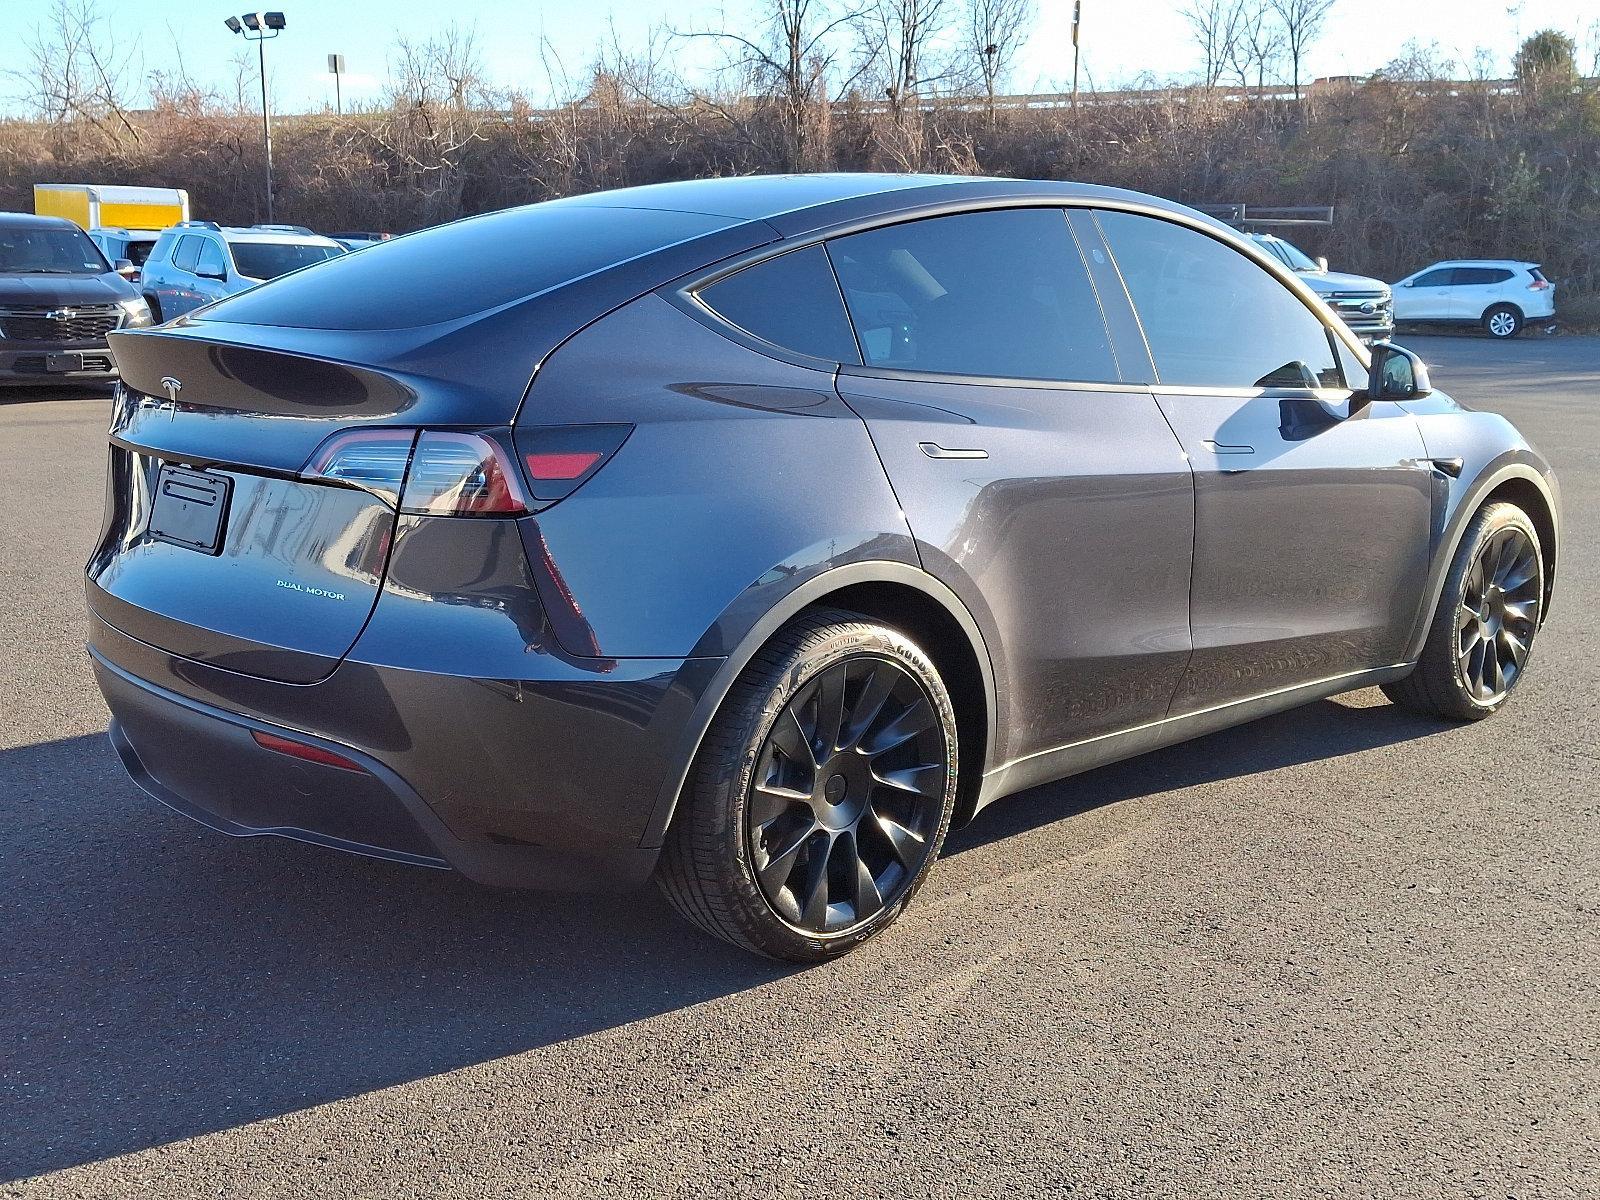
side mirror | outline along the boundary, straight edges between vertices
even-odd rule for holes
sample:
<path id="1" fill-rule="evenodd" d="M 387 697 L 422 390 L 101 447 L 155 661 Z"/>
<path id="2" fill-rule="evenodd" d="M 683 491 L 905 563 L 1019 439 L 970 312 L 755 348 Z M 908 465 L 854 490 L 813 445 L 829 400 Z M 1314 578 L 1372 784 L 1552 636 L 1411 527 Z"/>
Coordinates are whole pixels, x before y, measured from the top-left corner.
<path id="1" fill-rule="evenodd" d="M 1369 400 L 1401 401 L 1421 398 L 1430 394 L 1432 389 L 1427 367 L 1416 354 L 1390 342 L 1382 341 L 1373 344 L 1367 393 Z"/>
<path id="2" fill-rule="evenodd" d="M 124 258 L 118 258 L 114 264 L 114 271 L 120 276 L 130 281 L 137 281 L 140 276 L 139 270 L 131 260 Z"/>
<path id="3" fill-rule="evenodd" d="M 1319 255 L 1315 260 L 1316 265 L 1320 273 L 1327 273 L 1329 266 L 1327 258 Z"/>

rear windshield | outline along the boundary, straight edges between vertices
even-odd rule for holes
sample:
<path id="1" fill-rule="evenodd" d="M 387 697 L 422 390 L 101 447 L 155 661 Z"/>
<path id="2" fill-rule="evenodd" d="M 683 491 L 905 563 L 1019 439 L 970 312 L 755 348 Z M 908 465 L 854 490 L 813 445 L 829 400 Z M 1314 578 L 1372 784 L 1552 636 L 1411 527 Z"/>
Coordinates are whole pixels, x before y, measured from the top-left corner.
<path id="1" fill-rule="evenodd" d="M 80 229 L 0 225 L 0 274 L 100 275 L 109 271 L 109 265 L 91 239 Z"/>
<path id="2" fill-rule="evenodd" d="M 242 293 L 208 309 L 207 318 L 240 323 L 311 328 L 360 329 L 405 328 L 451 320 L 527 297 L 629 259 L 739 223 L 731 218 L 672 211 L 618 209 L 557 202 L 489 214 L 386 241 L 263 289 Z"/>
<path id="3" fill-rule="evenodd" d="M 305 243 L 277 243 L 231 242 L 230 247 L 239 273 L 250 278 L 265 280 L 275 279 L 292 271 L 324 261 L 344 253 L 340 247 Z"/>

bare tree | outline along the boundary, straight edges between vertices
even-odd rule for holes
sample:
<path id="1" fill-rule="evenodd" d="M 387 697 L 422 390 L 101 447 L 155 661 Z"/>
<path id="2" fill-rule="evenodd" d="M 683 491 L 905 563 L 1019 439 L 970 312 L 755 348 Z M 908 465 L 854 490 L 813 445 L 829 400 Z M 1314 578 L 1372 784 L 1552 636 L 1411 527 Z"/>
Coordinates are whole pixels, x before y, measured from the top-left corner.
<path id="1" fill-rule="evenodd" d="M 1273 73 L 1284 48 L 1284 32 L 1266 0 L 1248 0 L 1242 11 L 1238 35 L 1234 49 L 1234 68 L 1242 87 L 1250 87 L 1253 75 L 1255 88 L 1264 88 L 1269 74 Z"/>
<path id="2" fill-rule="evenodd" d="M 790 170 L 823 164 L 817 148 L 825 143 L 831 98 L 829 80 L 837 57 L 836 38 L 839 32 L 859 18 L 856 9 L 837 10 L 825 0 L 769 0 L 758 31 L 750 36 L 727 30 L 693 32 L 684 36 L 710 38 L 732 49 L 733 65 L 751 92 L 776 104 L 785 139 L 784 164 Z M 842 91 L 855 83 L 854 74 L 843 84 Z"/>
<path id="3" fill-rule="evenodd" d="M 866 76 L 881 84 L 891 112 L 897 116 L 915 108 L 924 89 L 949 77 L 950 65 L 938 51 L 949 21 L 948 0 L 872 0 L 856 20 Z"/>
<path id="4" fill-rule="evenodd" d="M 1296 99 L 1301 97 L 1301 71 L 1307 53 L 1319 36 L 1323 23 L 1336 0 L 1270 0 L 1270 4 L 1282 27 L 1285 46 L 1290 60 L 1292 82 Z"/>
<path id="5" fill-rule="evenodd" d="M 112 148 L 141 141 L 141 131 L 131 119 L 129 98 L 139 49 L 136 43 L 118 54 L 115 41 L 94 0 L 56 0 L 48 18 L 23 45 L 29 65 L 6 73 L 21 84 L 29 104 L 44 121 L 58 126 L 58 135 L 64 137 L 69 122 L 82 122 L 95 130 Z"/>
<path id="6" fill-rule="evenodd" d="M 1181 13 L 1190 26 L 1197 45 L 1202 54 L 1204 87 L 1213 88 L 1220 82 L 1224 72 L 1237 61 L 1240 36 L 1245 17 L 1245 0 L 1190 0 Z"/>
<path id="7" fill-rule="evenodd" d="M 998 83 L 1006 78 L 1017 53 L 1026 38 L 1035 14 L 1032 0 L 969 0 L 965 33 L 965 50 L 977 68 L 991 115 Z"/>

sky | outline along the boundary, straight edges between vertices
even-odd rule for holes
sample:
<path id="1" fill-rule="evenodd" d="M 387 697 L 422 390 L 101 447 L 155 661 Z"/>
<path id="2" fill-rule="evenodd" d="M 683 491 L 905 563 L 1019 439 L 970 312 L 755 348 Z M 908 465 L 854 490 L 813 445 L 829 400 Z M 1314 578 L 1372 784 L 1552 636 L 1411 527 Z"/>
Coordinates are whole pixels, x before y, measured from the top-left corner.
<path id="1" fill-rule="evenodd" d="M 558 0 L 544 4 L 522 0 L 277 0 L 289 27 L 267 50 L 275 109 L 300 112 L 333 104 L 333 80 L 326 67 L 329 53 L 345 55 L 344 97 L 356 101 L 376 98 L 396 36 L 425 39 L 452 21 L 476 29 L 486 69 L 495 84 L 520 87 L 538 100 L 553 94 L 540 54 L 540 39 L 547 36 L 569 72 L 578 75 L 613 25 L 625 46 L 641 44 L 651 26 L 665 24 L 681 30 L 728 28 L 749 31 L 761 0 Z M 1445 55 L 1465 62 L 1482 46 L 1494 53 L 1497 73 L 1509 74 L 1509 57 L 1520 38 L 1545 27 L 1561 28 L 1580 42 L 1580 69 L 1590 70 L 1600 38 L 1600 3 L 1587 0 L 1337 0 L 1309 60 L 1308 75 L 1366 74 L 1398 55 L 1406 42 L 1435 43 Z M 1192 76 L 1199 68 L 1197 52 L 1176 0 L 1083 0 L 1082 65 L 1084 86 L 1113 87 L 1149 74 L 1163 80 Z M 191 75 L 227 91 L 234 76 L 233 56 L 244 47 L 222 22 L 241 7 L 220 0 L 98 0 L 122 47 L 134 51 L 146 71 L 168 61 L 179 45 Z M 1071 82 L 1071 0 L 1036 0 L 1037 18 L 1013 72 L 1010 91 L 1065 91 Z M 21 48 L 52 9 L 56 0 L 0 0 L 0 107 L 15 113 L 26 83 L 15 75 L 27 59 Z M 674 49 L 676 64 L 692 72 L 708 63 L 709 47 L 698 41 Z M 965 0 L 946 0 L 958 10 Z"/>

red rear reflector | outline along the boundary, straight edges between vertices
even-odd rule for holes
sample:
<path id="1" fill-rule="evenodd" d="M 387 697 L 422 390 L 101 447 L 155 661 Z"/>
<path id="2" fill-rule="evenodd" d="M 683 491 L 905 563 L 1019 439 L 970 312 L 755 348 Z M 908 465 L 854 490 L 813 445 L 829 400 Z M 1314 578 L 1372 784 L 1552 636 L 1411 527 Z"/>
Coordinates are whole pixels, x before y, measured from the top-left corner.
<path id="1" fill-rule="evenodd" d="M 532 478 L 536 481 L 564 481 L 578 478 L 603 457 L 600 451 L 587 452 L 547 453 L 530 453 L 524 456 Z"/>
<path id="2" fill-rule="evenodd" d="M 317 764 L 355 772 L 366 773 L 365 768 L 349 759 L 325 749 L 258 730 L 252 730 L 252 738 L 262 748 Z"/>
<path id="3" fill-rule="evenodd" d="M 629 436 L 633 427 L 627 423 L 554 426 L 528 426 L 515 429 L 514 440 L 526 469 L 530 494 L 538 502 L 554 502 L 565 498 L 599 471 Z"/>

